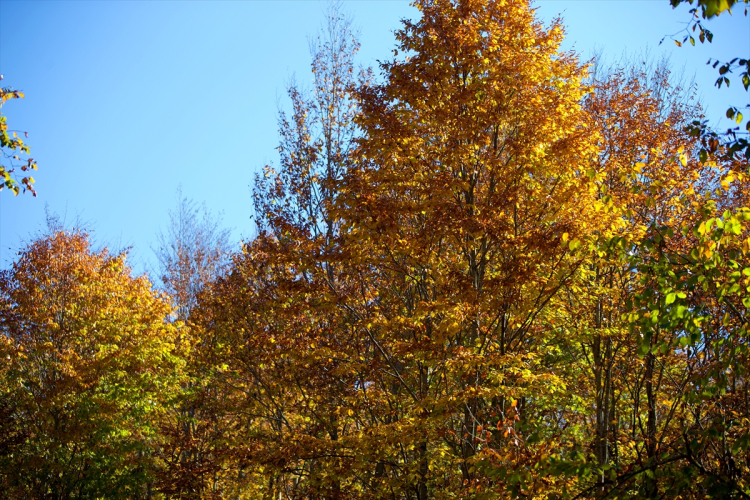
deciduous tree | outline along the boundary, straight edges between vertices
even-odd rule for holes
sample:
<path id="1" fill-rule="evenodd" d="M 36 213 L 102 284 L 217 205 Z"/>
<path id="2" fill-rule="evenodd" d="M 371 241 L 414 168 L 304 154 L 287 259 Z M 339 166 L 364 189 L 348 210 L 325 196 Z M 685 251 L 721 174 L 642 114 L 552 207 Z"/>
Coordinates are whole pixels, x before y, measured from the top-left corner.
<path id="1" fill-rule="evenodd" d="M 3 409 L 2 432 L 5 437 L 0 455 L 0 484 L 5 495 L 12 498 L 136 498 L 148 496 L 157 463 L 154 454 L 159 445 L 158 425 L 178 388 L 185 352 L 180 350 L 180 329 L 166 321 L 172 309 L 166 298 L 155 292 L 145 277 L 132 277 L 123 255 L 111 255 L 105 250 L 94 252 L 85 233 L 78 231 L 56 231 L 33 242 L 21 252 L 11 269 L 0 273 L 0 335 L 3 363 L 0 369 L 0 405 Z"/>

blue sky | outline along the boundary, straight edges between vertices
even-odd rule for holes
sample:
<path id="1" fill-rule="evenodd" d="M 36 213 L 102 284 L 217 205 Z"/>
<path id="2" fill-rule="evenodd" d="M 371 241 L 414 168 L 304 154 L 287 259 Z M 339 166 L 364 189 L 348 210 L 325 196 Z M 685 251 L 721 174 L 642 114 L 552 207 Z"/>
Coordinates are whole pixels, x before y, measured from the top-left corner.
<path id="1" fill-rule="evenodd" d="M 12 1 L 0 0 L 0 74 L 5 75 L 2 84 L 25 92 L 26 99 L 10 101 L 2 108 L 11 129 L 28 131 L 32 154 L 40 166 L 35 176 L 38 198 L 0 191 L 0 268 L 7 268 L 25 241 L 44 228 L 45 205 L 71 222 L 78 217 L 92 229 L 97 241 L 114 249 L 132 246 L 130 261 L 138 273 L 150 268 L 157 232 L 168 224 L 167 211 L 176 205 L 176 188 L 215 212 L 221 212 L 237 243 L 253 234 L 251 184 L 255 172 L 276 158 L 278 105 L 286 105 L 284 90 L 293 74 L 302 83 L 310 81 L 308 40 L 324 22 L 325 1 L 296 1 Z M 712 122 L 718 123 L 729 103 L 744 104 L 749 99 L 736 78 L 729 91 L 712 88 L 716 73 L 704 64 L 709 57 L 727 58 L 750 55 L 750 22 L 740 11 L 708 23 L 716 34 L 713 45 L 677 48 L 670 40 L 659 46 L 661 38 L 683 29 L 689 18 L 686 7 L 673 11 L 666 0 L 537 0 L 538 15 L 546 22 L 561 13 L 568 28 L 564 49 L 578 51 L 584 61 L 598 50 L 609 60 L 650 51 L 652 56 L 669 55 L 675 69 L 695 78 Z M 343 6 L 361 32 L 360 64 L 371 65 L 389 58 L 394 44 L 393 33 L 402 18 L 416 16 L 416 10 L 405 1 L 344 1 Z"/>

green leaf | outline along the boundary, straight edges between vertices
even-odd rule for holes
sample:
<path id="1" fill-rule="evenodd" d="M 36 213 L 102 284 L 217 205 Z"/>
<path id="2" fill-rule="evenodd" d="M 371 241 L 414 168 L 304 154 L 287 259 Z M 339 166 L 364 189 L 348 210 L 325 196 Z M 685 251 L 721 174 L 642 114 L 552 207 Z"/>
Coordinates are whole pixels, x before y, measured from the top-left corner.
<path id="1" fill-rule="evenodd" d="M 684 306 L 680 305 L 676 307 L 676 316 L 679 318 L 684 318 L 686 310 L 688 309 Z"/>
<path id="2" fill-rule="evenodd" d="M 706 150 L 707 149 L 701 149 L 699 153 L 699 158 L 701 163 L 706 163 L 707 159 L 708 159 L 708 154 Z"/>

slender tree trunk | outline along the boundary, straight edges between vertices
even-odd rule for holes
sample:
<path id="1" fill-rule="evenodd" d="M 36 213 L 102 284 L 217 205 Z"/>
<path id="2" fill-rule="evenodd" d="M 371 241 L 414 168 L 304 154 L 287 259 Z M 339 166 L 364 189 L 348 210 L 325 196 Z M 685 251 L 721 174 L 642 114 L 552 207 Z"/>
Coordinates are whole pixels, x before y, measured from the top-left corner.
<path id="1" fill-rule="evenodd" d="M 423 429 L 423 440 L 418 444 L 419 464 L 419 481 L 417 490 L 418 500 L 428 500 L 428 491 L 427 480 L 429 472 L 429 463 L 427 455 L 428 449 L 428 434 L 427 429 Z M 428 380 L 427 368 L 420 365 L 420 384 L 421 386 L 420 397 L 425 398 L 427 394 Z M 427 416 L 424 409 L 422 411 L 426 421 Z"/>
<path id="2" fill-rule="evenodd" d="M 428 500 L 428 493 L 427 478 L 429 471 L 429 465 L 427 456 L 428 446 L 427 440 L 425 435 L 425 439 L 420 443 L 418 448 L 419 458 L 419 480 L 417 490 L 418 500 Z"/>
<path id="3" fill-rule="evenodd" d="M 655 460 L 657 455 L 657 437 L 656 404 L 656 393 L 654 385 L 655 365 L 655 355 L 650 352 L 646 355 L 645 380 L 647 403 L 646 450 L 648 461 L 650 462 Z M 647 478 L 646 483 L 646 493 L 649 498 L 655 498 L 658 493 L 658 487 L 654 478 Z"/>

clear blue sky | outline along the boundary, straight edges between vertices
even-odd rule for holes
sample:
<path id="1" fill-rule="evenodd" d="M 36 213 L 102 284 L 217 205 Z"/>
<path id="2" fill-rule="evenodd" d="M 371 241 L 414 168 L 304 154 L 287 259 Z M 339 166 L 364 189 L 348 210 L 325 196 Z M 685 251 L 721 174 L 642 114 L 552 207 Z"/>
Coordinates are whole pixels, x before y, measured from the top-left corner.
<path id="1" fill-rule="evenodd" d="M 5 75 L 2 85 L 25 91 L 26 99 L 10 101 L 3 109 L 11 129 L 28 131 L 32 154 L 40 166 L 36 174 L 38 197 L 0 192 L 0 268 L 7 268 L 30 234 L 44 228 L 45 204 L 70 222 L 78 217 L 91 227 L 98 242 L 114 248 L 133 246 L 130 261 L 139 273 L 150 267 L 157 232 L 168 224 L 167 210 L 175 206 L 177 188 L 215 212 L 221 212 L 236 241 L 253 234 L 251 186 L 254 173 L 266 163 L 277 161 L 277 105 L 286 105 L 284 86 L 294 74 L 299 82 L 309 82 L 308 38 L 322 25 L 325 1 L 0 1 L 0 74 Z M 565 48 L 577 50 L 585 60 L 598 50 L 609 60 L 649 50 L 653 56 L 669 54 L 675 68 L 695 77 L 712 120 L 718 121 L 729 103 L 744 104 L 748 100 L 736 77 L 730 93 L 711 87 L 717 75 L 704 64 L 709 57 L 727 58 L 750 55 L 750 21 L 739 12 L 709 23 L 717 35 L 710 46 L 677 48 L 670 40 L 658 47 L 661 37 L 681 30 L 688 19 L 687 7 L 673 12 L 667 0 L 575 0 L 539 0 L 537 13 L 546 22 L 561 13 L 568 27 Z M 360 64 L 371 65 L 390 56 L 400 19 L 417 15 L 406 1 L 344 1 L 361 33 Z"/>

